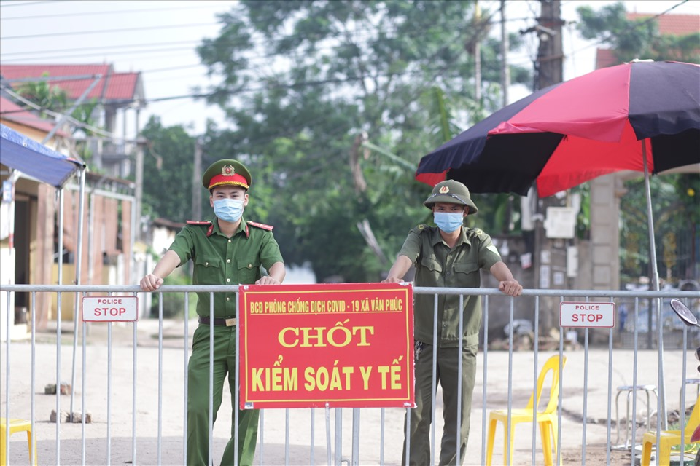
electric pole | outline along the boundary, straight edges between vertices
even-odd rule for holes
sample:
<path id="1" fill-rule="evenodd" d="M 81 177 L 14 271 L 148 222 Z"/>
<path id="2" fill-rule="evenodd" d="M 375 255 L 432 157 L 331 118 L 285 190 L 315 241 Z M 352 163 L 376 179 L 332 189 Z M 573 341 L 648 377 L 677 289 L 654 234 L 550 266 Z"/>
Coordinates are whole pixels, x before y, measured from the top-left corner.
<path id="1" fill-rule="evenodd" d="M 541 0 L 541 14 L 537 19 L 538 23 L 535 27 L 540 42 L 538 52 L 536 67 L 537 78 L 536 83 L 536 90 L 542 89 L 549 86 L 563 81 L 563 61 L 562 26 L 564 22 L 561 18 L 561 4 L 560 0 Z"/>
<path id="2" fill-rule="evenodd" d="M 139 266 L 144 263 L 138 261 L 137 256 L 134 252 L 134 247 L 136 243 L 142 241 L 142 230 L 141 225 L 144 165 L 144 145 L 138 143 L 140 132 L 140 107 L 136 107 L 135 124 L 137 139 L 135 159 L 135 182 L 134 201 L 132 213 L 131 244 L 132 257 L 131 258 L 131 280 L 133 281 L 144 275 Z"/>
<path id="3" fill-rule="evenodd" d="M 559 238 L 548 238 L 545 226 L 549 207 L 561 207 L 566 198 L 561 199 L 554 196 L 537 200 L 539 220 L 535 222 L 533 263 L 535 271 L 535 283 L 537 288 L 544 289 L 567 289 L 567 240 Z M 535 90 L 539 90 L 561 82 L 563 78 L 563 61 L 562 26 L 564 22 L 561 18 L 561 0 L 540 0 L 541 12 L 536 25 L 529 31 L 536 32 L 539 40 L 538 52 L 535 67 Z M 555 314 L 558 308 L 557 303 L 552 300 L 545 299 L 543 303 L 544 311 L 542 324 L 547 332 L 555 326 Z"/>
<path id="4" fill-rule="evenodd" d="M 509 46 L 508 39 L 508 34 L 506 30 L 506 0 L 501 0 L 500 4 L 501 16 L 501 54 L 502 58 L 501 65 L 501 77 L 502 99 L 502 106 L 504 107 L 508 105 L 508 89 L 510 85 L 510 75 L 507 55 Z"/>
<path id="5" fill-rule="evenodd" d="M 481 8 L 477 0 L 475 2 L 475 24 L 477 25 L 477 29 L 474 46 L 475 79 L 475 100 L 480 106 L 482 99 L 482 73 L 480 37 L 481 35 Z"/>

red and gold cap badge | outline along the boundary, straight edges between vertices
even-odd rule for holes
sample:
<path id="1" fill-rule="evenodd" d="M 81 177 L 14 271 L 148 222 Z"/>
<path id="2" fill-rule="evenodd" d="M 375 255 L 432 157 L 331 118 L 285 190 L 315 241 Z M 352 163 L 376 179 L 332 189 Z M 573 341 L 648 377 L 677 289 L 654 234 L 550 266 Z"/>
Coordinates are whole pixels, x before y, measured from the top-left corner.
<path id="1" fill-rule="evenodd" d="M 445 186 L 440 187 L 439 192 L 441 194 L 447 194 L 449 191 L 449 187 L 447 185 L 443 185 Z"/>

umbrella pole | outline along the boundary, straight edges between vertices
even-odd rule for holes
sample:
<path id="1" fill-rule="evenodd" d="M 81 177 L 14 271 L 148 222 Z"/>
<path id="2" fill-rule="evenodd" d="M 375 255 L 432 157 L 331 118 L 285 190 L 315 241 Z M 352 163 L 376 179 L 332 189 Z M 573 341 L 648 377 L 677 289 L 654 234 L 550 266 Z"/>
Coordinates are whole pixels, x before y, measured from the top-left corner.
<path id="1" fill-rule="evenodd" d="M 80 168 L 79 191 L 79 208 L 77 226 L 77 240 L 75 252 L 75 285 L 81 285 L 82 246 L 83 236 L 83 224 L 85 189 L 85 167 Z M 71 387 L 75 387 L 76 371 L 76 358 L 77 348 L 78 326 L 81 293 L 76 291 L 75 298 L 73 336 L 73 351 L 71 377 Z M 70 409 L 70 420 L 75 423 L 74 414 L 74 390 L 71 390 Z M 84 416 L 83 412 L 80 416 Z"/>
<path id="2" fill-rule="evenodd" d="M 658 352 L 658 383 L 659 391 L 657 415 L 657 431 L 667 430 L 666 401 L 664 382 L 663 341 L 662 302 L 661 298 L 656 298 L 657 310 Z M 648 225 L 650 248 L 650 260 L 652 267 L 652 283 L 654 291 L 659 291 L 659 286 L 658 269 L 656 257 L 656 249 L 652 208 L 651 202 L 647 152 L 646 147 L 646 139 L 642 139 L 642 152 L 644 167 L 644 175 Z M 663 420 L 661 416 L 663 413 Z"/>
<path id="3" fill-rule="evenodd" d="M 62 348 L 61 344 L 62 334 L 62 292 L 58 291 L 57 296 L 56 331 L 56 427 L 56 439 L 60 439 L 61 417 L 61 395 L 62 377 L 61 373 L 62 369 Z M 63 254 L 64 240 L 63 236 L 64 230 L 64 191 L 62 186 L 58 188 L 58 200 L 59 206 L 58 215 L 59 219 L 58 224 L 58 267 L 57 274 L 59 287 L 63 285 L 63 269 L 64 261 Z M 56 441 L 56 463 L 60 465 L 60 441 Z"/>

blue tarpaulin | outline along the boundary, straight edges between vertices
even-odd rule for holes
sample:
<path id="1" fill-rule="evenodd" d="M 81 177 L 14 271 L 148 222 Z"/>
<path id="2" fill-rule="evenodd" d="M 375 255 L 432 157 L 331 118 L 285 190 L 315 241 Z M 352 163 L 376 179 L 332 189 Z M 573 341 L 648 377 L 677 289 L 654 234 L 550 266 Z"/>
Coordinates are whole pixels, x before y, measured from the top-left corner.
<path id="1" fill-rule="evenodd" d="M 6 126 L 0 124 L 0 163 L 60 189 L 69 177 L 83 166 L 82 162 L 78 160 L 53 150 L 29 138 Z"/>

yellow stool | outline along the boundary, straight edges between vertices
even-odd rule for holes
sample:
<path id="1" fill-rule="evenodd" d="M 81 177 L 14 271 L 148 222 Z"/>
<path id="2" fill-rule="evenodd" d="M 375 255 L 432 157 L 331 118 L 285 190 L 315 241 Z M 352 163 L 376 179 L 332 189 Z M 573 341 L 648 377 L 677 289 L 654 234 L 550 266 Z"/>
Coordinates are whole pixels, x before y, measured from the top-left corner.
<path id="1" fill-rule="evenodd" d="M 29 464 L 37 465 L 36 451 L 34 448 L 32 456 L 32 441 L 31 422 L 21 419 L 9 419 L 9 434 L 26 431 L 28 440 Z M 6 438 L 6 430 L 8 426 L 6 418 L 0 418 L 0 466 L 7 466 L 8 464 Z"/>

